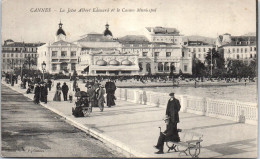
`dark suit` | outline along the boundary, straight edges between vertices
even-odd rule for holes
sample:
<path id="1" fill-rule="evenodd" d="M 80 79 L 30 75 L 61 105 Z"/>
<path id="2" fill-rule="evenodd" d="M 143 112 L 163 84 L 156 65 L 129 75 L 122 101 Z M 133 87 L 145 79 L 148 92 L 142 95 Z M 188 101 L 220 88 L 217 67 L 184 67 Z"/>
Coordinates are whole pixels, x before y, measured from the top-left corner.
<path id="1" fill-rule="evenodd" d="M 181 108 L 180 103 L 178 99 L 174 98 L 172 101 L 170 98 L 167 105 L 166 114 L 170 119 L 171 122 L 173 123 L 177 122 L 175 123 L 179 123 L 179 115 L 178 113 L 180 109 Z"/>
<path id="2" fill-rule="evenodd" d="M 169 118 L 169 124 L 168 122 L 167 129 L 163 132 L 165 133 L 160 133 L 160 134 L 156 147 L 161 151 L 163 151 L 164 143 L 166 141 L 174 141 L 179 142 L 180 140 L 177 129 L 177 124 L 179 121 L 179 115 L 178 113 L 181 107 L 179 102 L 180 101 L 174 98 L 174 99 L 168 101 L 166 112 L 166 114 Z"/>
<path id="3" fill-rule="evenodd" d="M 67 96 L 69 88 L 68 87 L 66 84 L 63 84 L 62 89 L 64 100 L 65 101 L 67 101 Z"/>
<path id="4" fill-rule="evenodd" d="M 35 96 L 34 94 L 34 99 L 36 104 L 39 104 L 40 95 L 41 93 L 40 87 L 38 84 L 35 88 L 35 93 L 34 91 Z"/>

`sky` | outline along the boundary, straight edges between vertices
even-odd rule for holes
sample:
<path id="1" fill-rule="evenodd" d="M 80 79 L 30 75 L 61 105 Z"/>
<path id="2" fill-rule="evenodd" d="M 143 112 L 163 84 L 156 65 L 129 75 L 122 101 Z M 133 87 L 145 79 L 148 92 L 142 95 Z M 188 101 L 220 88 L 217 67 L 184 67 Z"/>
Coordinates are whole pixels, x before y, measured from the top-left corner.
<path id="1" fill-rule="evenodd" d="M 177 28 L 182 35 L 198 35 L 210 37 L 215 37 L 220 34 L 229 33 L 232 35 L 243 35 L 249 32 L 256 32 L 256 0 L 2 0 L 2 41 L 9 39 L 16 41 L 35 42 L 49 42 L 54 41 L 55 35 L 58 29 L 58 24 L 60 20 L 63 24 L 63 28 L 67 35 L 67 39 L 70 41 L 76 40 L 81 36 L 91 32 L 103 33 L 105 29 L 105 24 L 109 23 L 112 32 L 114 37 L 120 37 L 133 34 L 144 35 L 146 31 L 144 27 L 153 27 L 157 26 Z M 137 12 L 137 8 L 148 9 L 156 9 L 156 12 Z M 51 12 L 32 12 L 38 8 L 50 8 Z M 92 12 L 95 7 L 102 9 L 109 9 L 109 12 Z M 81 8 L 90 9 L 90 12 L 78 12 Z M 77 10 L 75 12 L 67 13 L 68 8 Z M 130 9 L 136 12 L 122 12 Z M 66 12 L 60 12 L 61 9 Z"/>

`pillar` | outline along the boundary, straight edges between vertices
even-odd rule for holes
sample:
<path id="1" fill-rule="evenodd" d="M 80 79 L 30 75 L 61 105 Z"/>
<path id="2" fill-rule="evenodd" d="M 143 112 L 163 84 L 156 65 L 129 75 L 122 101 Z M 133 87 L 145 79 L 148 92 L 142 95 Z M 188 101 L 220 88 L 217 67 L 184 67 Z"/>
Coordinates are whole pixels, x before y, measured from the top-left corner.
<path id="1" fill-rule="evenodd" d="M 60 72 L 60 67 L 61 69 L 60 64 L 57 64 L 57 70 L 56 68 L 57 72 Z"/>

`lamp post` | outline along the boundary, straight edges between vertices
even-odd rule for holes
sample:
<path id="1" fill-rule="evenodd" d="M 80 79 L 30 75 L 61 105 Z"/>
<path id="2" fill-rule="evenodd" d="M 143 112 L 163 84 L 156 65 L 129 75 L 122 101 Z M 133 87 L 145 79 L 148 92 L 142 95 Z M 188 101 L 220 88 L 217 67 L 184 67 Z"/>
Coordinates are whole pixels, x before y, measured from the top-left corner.
<path id="1" fill-rule="evenodd" d="M 212 49 L 210 49 L 211 53 L 211 65 L 210 63 L 211 69 L 211 78 L 212 76 L 212 66 L 213 68 L 212 59 Z"/>
<path id="2" fill-rule="evenodd" d="M 11 62 L 9 63 L 11 70 L 11 86 L 14 86 L 13 81 L 14 68 L 15 66 L 14 59 L 11 59 Z"/>
<path id="3" fill-rule="evenodd" d="M 42 64 L 43 77 L 43 82 L 44 80 L 44 75 L 46 67 L 46 64 L 44 60 Z"/>

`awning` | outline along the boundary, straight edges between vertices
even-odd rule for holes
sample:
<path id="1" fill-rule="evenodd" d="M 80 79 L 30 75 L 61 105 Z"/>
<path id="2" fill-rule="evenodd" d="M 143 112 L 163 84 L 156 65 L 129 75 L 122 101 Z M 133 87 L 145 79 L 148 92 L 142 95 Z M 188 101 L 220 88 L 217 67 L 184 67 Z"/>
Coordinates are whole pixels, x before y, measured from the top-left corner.
<path id="1" fill-rule="evenodd" d="M 139 67 L 137 66 L 104 66 L 92 65 L 90 66 L 91 70 L 95 70 L 106 71 L 104 70 L 111 71 L 139 71 Z"/>

